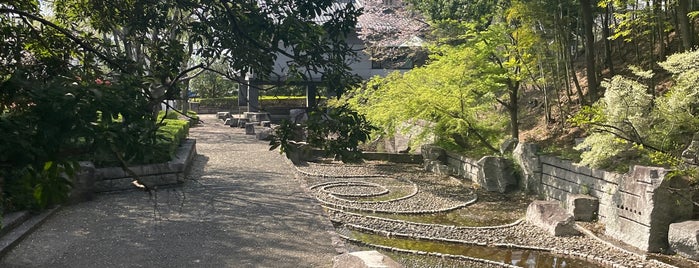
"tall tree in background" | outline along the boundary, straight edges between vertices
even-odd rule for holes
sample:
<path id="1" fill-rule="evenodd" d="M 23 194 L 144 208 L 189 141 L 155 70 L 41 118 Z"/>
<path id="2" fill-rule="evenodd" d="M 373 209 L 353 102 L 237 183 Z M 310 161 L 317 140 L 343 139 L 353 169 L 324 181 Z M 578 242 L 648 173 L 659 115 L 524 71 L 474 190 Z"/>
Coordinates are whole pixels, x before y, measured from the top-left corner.
<path id="1" fill-rule="evenodd" d="M 596 39 L 594 33 L 594 23 L 593 6 L 591 0 L 580 0 L 581 12 L 584 27 L 583 30 L 585 41 L 585 54 L 586 72 L 589 98 L 592 103 L 598 99 L 598 91 L 597 72 L 595 55 L 595 43 Z"/>

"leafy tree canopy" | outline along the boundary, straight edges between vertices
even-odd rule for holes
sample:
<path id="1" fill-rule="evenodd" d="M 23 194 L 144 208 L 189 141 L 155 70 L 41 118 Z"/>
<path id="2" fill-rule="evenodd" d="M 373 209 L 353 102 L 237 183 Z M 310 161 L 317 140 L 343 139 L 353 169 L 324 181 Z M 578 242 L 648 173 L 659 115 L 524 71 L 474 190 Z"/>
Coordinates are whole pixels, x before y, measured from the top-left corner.
<path id="1" fill-rule="evenodd" d="M 592 106 L 585 109 L 574 118 L 574 122 L 587 128 L 590 134 L 577 148 L 583 150 L 582 163 L 597 167 L 611 167 L 632 159 L 642 164 L 680 167 L 684 164 L 681 160 L 683 150 L 690 144 L 695 133 L 699 132 L 699 112 L 697 108 L 699 104 L 699 70 L 697 63 L 699 59 L 699 51 L 674 54 L 658 64 L 674 75 L 674 85 L 665 93 L 656 97 L 649 93 L 649 86 L 639 81 L 651 78 L 653 73 L 634 68 L 636 74 L 639 78 L 634 79 L 617 75 L 609 81 L 603 84 L 606 88 L 606 95 Z"/>

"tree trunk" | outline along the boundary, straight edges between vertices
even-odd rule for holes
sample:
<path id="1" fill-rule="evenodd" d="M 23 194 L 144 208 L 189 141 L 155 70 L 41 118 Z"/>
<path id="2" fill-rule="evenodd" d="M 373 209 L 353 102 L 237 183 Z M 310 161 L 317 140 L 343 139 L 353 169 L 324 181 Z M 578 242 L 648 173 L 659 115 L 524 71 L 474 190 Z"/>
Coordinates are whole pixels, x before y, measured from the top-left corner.
<path id="1" fill-rule="evenodd" d="M 509 96 L 510 102 L 508 107 L 510 118 L 511 130 L 511 134 L 512 138 L 519 140 L 519 134 L 518 111 L 519 106 L 518 103 L 518 93 L 520 85 L 520 82 L 509 83 Z"/>
<path id="2" fill-rule="evenodd" d="M 597 82 L 595 62 L 595 39 L 593 30 L 594 24 L 594 19 L 590 0 L 580 0 L 583 21 L 585 40 L 586 64 L 588 83 L 588 93 L 591 104 L 596 101 L 598 97 Z"/>
<path id="3" fill-rule="evenodd" d="M 611 28 L 610 22 L 612 18 L 611 2 L 605 9 L 605 13 L 603 19 L 602 31 L 605 48 L 605 62 L 606 66 L 609 70 L 609 75 L 610 77 L 615 75 L 614 64 L 613 66 L 612 46 L 610 38 L 610 26 Z"/>
<path id="4" fill-rule="evenodd" d="M 692 26 L 689 19 L 687 15 L 689 10 L 689 0 L 678 0 L 677 13 L 678 26 L 681 37 L 682 43 L 682 50 L 686 51 L 692 48 L 694 44 L 694 39 L 691 33 L 691 28 Z"/>

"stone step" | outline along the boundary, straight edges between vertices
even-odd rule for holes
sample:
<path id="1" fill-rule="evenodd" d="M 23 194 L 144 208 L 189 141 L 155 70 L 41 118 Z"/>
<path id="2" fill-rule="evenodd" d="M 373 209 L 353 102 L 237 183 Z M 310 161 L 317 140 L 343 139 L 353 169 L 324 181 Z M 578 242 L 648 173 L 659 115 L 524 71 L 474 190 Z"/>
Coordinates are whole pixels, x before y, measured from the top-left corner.
<path id="1" fill-rule="evenodd" d="M 42 224 L 49 217 L 60 208 L 56 207 L 37 214 L 33 214 L 28 212 L 19 212 L 16 216 L 14 212 L 4 216 L 3 223 L 2 235 L 0 235 L 0 258 L 6 254 L 23 239 Z"/>

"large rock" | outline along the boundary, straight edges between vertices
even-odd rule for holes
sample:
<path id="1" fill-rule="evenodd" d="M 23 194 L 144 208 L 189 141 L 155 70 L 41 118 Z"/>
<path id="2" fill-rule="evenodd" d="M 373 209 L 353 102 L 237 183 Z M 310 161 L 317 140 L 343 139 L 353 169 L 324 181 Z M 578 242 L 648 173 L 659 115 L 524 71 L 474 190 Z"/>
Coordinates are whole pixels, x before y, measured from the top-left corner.
<path id="1" fill-rule="evenodd" d="M 522 170 L 521 179 L 519 186 L 523 191 L 530 193 L 538 193 L 542 192 L 541 187 L 541 179 L 542 165 L 538 153 L 538 145 L 533 143 L 518 143 L 514 150 L 513 155 L 514 161 L 519 165 L 521 170 Z"/>
<path id="2" fill-rule="evenodd" d="M 583 221 L 590 222 L 597 219 L 599 204 L 599 200 L 594 197 L 586 195 L 569 195 L 567 204 L 568 212 L 573 215 L 573 216 L 576 221 Z"/>
<path id="3" fill-rule="evenodd" d="M 427 144 L 422 146 L 421 153 L 425 161 L 429 160 L 430 161 L 438 161 L 442 163 L 446 163 L 447 157 L 446 151 L 442 148 L 438 146 L 431 144 Z"/>
<path id="4" fill-rule="evenodd" d="M 445 175 L 450 175 L 453 173 L 451 169 L 447 164 L 447 155 L 446 151 L 442 148 L 435 145 L 429 144 L 421 146 L 421 154 L 423 158 L 423 162 L 425 170 L 431 172 L 438 174 Z"/>
<path id="5" fill-rule="evenodd" d="M 550 234 L 554 236 L 569 236 L 578 235 L 580 232 L 575 229 L 575 222 L 573 216 L 569 214 L 561 207 L 557 201 L 542 201 L 538 200 L 531 203 L 527 208 L 526 221 L 545 230 Z"/>
<path id="6" fill-rule="evenodd" d="M 502 157 L 487 156 L 479 160 L 477 165 L 481 166 L 477 176 L 477 181 L 486 191 L 504 193 L 517 187 L 517 178 L 515 174 L 513 166 L 509 160 Z"/>
<path id="7" fill-rule="evenodd" d="M 393 260 L 389 257 L 382 254 L 376 251 L 362 251 L 358 252 L 347 253 L 333 257 L 333 267 L 336 268 L 399 268 L 403 266 Z"/>
<path id="8" fill-rule="evenodd" d="M 682 222 L 670 224 L 668 238 L 671 250 L 684 257 L 699 261 L 699 221 L 685 221 Z"/>

